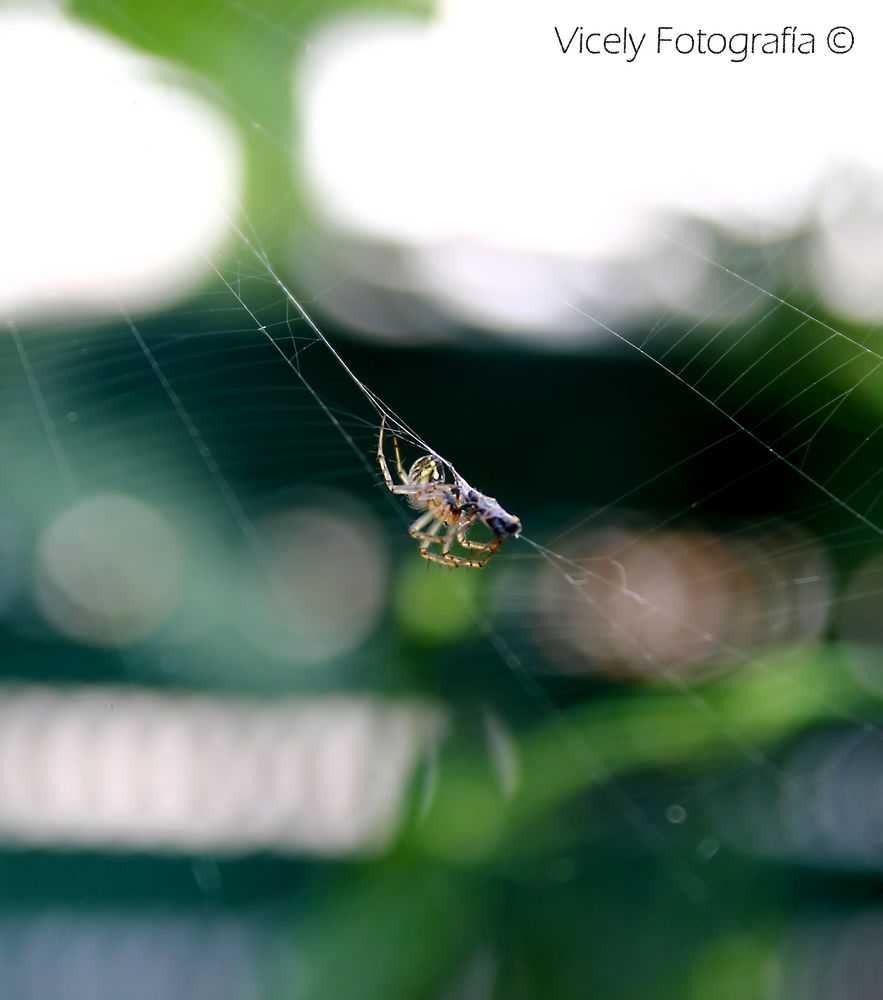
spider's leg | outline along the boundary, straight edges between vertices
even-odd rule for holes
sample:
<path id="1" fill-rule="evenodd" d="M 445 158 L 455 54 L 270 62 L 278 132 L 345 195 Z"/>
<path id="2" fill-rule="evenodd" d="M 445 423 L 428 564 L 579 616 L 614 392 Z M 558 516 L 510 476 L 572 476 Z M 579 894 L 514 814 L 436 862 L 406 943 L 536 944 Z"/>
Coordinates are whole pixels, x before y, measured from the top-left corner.
<path id="1" fill-rule="evenodd" d="M 453 555 L 449 551 L 454 542 L 459 540 L 459 535 L 471 525 L 477 519 L 473 516 L 465 521 L 455 522 L 443 538 L 438 538 L 434 535 L 444 523 L 441 519 L 437 520 L 428 533 L 422 533 L 421 536 L 424 540 L 419 550 L 421 556 L 427 560 L 451 567 L 463 567 L 482 568 L 499 545 L 501 540 L 490 544 L 494 548 L 484 560 L 468 559 L 461 556 Z M 429 551 L 429 545 L 434 542 L 439 542 L 443 545 L 441 552 Z"/>
<path id="2" fill-rule="evenodd" d="M 483 568 L 497 550 L 502 542 L 502 538 L 491 544 L 491 551 L 483 560 L 467 559 L 447 553 L 436 553 L 423 548 L 419 550 L 421 556 L 427 560 L 451 567 L 460 567 Z"/>
<path id="3" fill-rule="evenodd" d="M 393 433 L 393 442 L 396 459 L 397 469 L 400 478 L 403 483 L 408 483 L 408 478 L 403 468 L 399 445 L 397 437 Z"/>
<path id="4" fill-rule="evenodd" d="M 452 546 L 455 540 L 462 544 L 462 536 L 476 520 L 476 515 L 466 517 L 462 517 L 452 525 L 444 540 L 443 549 L 443 553 L 447 554 Z"/>
<path id="5" fill-rule="evenodd" d="M 438 529 L 440 524 L 435 525 L 431 530 L 433 534 L 428 533 L 424 529 L 436 516 L 436 510 L 430 509 L 421 514 L 411 525 L 408 530 L 409 535 L 413 538 L 424 540 L 430 540 L 434 542 L 441 541 L 434 534 Z"/>
<path id="6" fill-rule="evenodd" d="M 479 551 L 486 551 L 492 548 L 496 548 L 502 540 L 499 539 L 485 543 L 457 537 L 458 543 L 462 548 Z"/>
<path id="7" fill-rule="evenodd" d="M 475 568 L 479 568 L 479 563 L 474 560 L 467 560 L 447 554 L 433 552 L 426 548 L 421 548 L 419 551 L 420 555 L 427 560 L 433 562 L 451 567 L 464 566 L 470 566 Z"/>
<path id="8" fill-rule="evenodd" d="M 384 479 L 385 484 L 391 492 L 396 492 L 391 474 L 386 459 L 383 446 L 384 434 L 386 417 L 384 413 L 381 420 L 380 430 L 378 440 L 377 460 Z"/>
<path id="9" fill-rule="evenodd" d="M 410 536 L 421 541 L 420 549 L 421 553 L 431 545 L 443 543 L 444 539 L 438 536 L 438 533 L 445 523 L 442 520 L 438 519 L 429 527 L 428 531 L 416 530 L 412 527 L 409 531 Z"/>
<path id="10" fill-rule="evenodd" d="M 465 537 L 468 531 L 479 519 L 477 515 L 473 516 L 460 522 L 456 534 L 456 541 L 462 548 L 480 551 L 487 551 L 491 549 L 495 551 L 502 539 L 493 539 L 488 542 L 473 541 Z"/>
<path id="11" fill-rule="evenodd" d="M 490 560 L 500 547 L 503 541 L 502 537 L 497 539 L 488 545 L 488 554 L 479 563 L 479 568 L 483 567 Z"/>
<path id="12" fill-rule="evenodd" d="M 503 539 L 499 538 L 483 547 L 487 553 L 482 560 L 468 560 L 462 564 L 469 565 L 478 568 L 483 568 L 496 552 L 502 543 Z"/>
<path id="13" fill-rule="evenodd" d="M 389 488 L 394 494 L 401 495 L 415 495 L 420 494 L 430 499 L 434 499 L 437 495 L 433 487 L 422 484 L 396 484 L 391 482 Z"/>

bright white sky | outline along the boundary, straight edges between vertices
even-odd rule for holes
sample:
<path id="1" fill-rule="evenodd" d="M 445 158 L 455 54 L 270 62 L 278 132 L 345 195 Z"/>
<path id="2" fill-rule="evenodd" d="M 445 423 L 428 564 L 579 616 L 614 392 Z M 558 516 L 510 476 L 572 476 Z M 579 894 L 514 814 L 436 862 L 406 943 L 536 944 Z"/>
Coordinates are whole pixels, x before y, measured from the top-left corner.
<path id="1" fill-rule="evenodd" d="M 472 319 L 505 320 L 507 300 L 529 321 L 551 320 L 548 272 L 527 276 L 513 254 L 602 261 L 671 253 L 671 244 L 660 244 L 658 229 L 672 230 L 672 213 L 703 216 L 755 239 L 780 238 L 813 221 L 821 224 L 806 264 L 834 305 L 868 318 L 883 315 L 879 276 L 883 259 L 883 208 L 878 197 L 883 170 L 883 139 L 872 112 L 883 62 L 883 15 L 876 4 L 805 2 L 788 8 L 754 0 L 725 8 L 693 0 L 599 5 L 577 0 L 442 0 L 440 19 L 428 25 L 385 18 L 334 25 L 310 52 L 305 100 L 309 181 L 326 214 L 342 230 L 423 249 L 430 277 L 451 302 L 472 295 Z M 815 34 L 815 55 L 756 55 L 736 64 L 726 56 L 685 56 L 655 51 L 657 27 L 670 24 L 675 31 L 778 32 L 798 20 L 797 29 Z M 580 25 L 588 31 L 648 33 L 639 56 L 562 54 L 553 29 L 557 26 L 566 39 Z M 829 29 L 846 23 L 856 43 L 849 54 L 831 54 L 825 46 Z M 498 272 L 474 289 L 465 288 L 477 267 Z M 512 268 L 513 281 L 500 283 L 500 268 Z M 496 252 L 496 268 L 486 262 L 488 248 Z M 524 291 L 534 284 L 539 300 Z"/>
<path id="2" fill-rule="evenodd" d="M 120 301 L 131 307 L 185 291 L 204 272 L 204 257 L 228 231 L 227 217 L 238 194 L 241 170 L 234 129 L 183 84 L 176 86 L 170 68 L 141 57 L 114 40 L 73 23 L 48 7 L 34 4 L 0 10 L 0 133 L 4 140 L 0 162 L 0 315 L 106 310 L 118 312 Z"/>
<path id="3" fill-rule="evenodd" d="M 385 16 L 335 22 L 311 45 L 298 81 L 306 125 L 306 176 L 320 213 L 340 232 L 421 249 L 425 285 L 498 323 L 526 311 L 530 322 L 543 320 L 557 266 L 659 253 L 658 230 L 674 212 L 696 213 L 760 238 L 778 237 L 817 217 L 823 224 L 807 264 L 834 303 L 859 315 L 883 316 L 881 282 L 883 139 L 873 113 L 883 58 L 883 12 L 874 4 L 805 2 L 786 8 L 753 0 L 723 9 L 693 0 L 598 5 L 579 0 L 441 0 L 438 19 L 429 23 Z M 50 10 L 29 5 L 0 13 L 0 89 L 16 98 L 0 103 L 0 131 L 11 154 L 0 157 L 0 308 L 10 314 L 137 304 L 178 295 L 204 273 L 204 257 L 224 237 L 240 191 L 240 152 L 232 127 L 205 100 L 161 77 L 161 67 Z M 788 23 L 815 34 L 817 52 L 810 56 L 693 57 L 654 53 L 655 29 L 778 32 Z M 576 28 L 649 35 L 638 57 L 561 54 L 553 27 L 568 35 Z M 857 39 L 849 55 L 826 52 L 827 30 L 837 24 L 848 24 Z M 536 317 L 518 292 L 533 282 L 544 292 Z M 477 270 L 488 278 L 468 289 Z"/>
<path id="4" fill-rule="evenodd" d="M 681 208 L 776 233 L 805 214 L 810 197 L 825 176 L 846 165 L 883 172 L 883 141 L 870 118 L 870 98 L 879 87 L 883 20 L 872 5 L 840 4 L 800 3 L 800 26 L 817 34 L 815 56 L 759 56 L 734 65 L 726 57 L 657 55 L 651 49 L 660 22 L 687 29 L 780 30 L 787 20 L 768 3 L 739 3 L 736 14 L 701 2 L 673 2 L 664 13 L 657 2 L 598 5 L 575 0 L 442 0 L 440 20 L 430 25 L 388 20 L 343 22 L 310 51 L 307 148 L 312 181 L 330 213 L 343 223 L 408 241 L 464 237 L 549 252 L 614 253 L 641 239 L 647 210 Z M 632 64 L 620 55 L 562 55 L 553 30 L 556 25 L 566 37 L 580 24 L 588 30 L 648 32 L 648 39 Z M 851 54 L 836 56 L 821 51 L 828 26 L 851 22 L 858 40 Z"/>

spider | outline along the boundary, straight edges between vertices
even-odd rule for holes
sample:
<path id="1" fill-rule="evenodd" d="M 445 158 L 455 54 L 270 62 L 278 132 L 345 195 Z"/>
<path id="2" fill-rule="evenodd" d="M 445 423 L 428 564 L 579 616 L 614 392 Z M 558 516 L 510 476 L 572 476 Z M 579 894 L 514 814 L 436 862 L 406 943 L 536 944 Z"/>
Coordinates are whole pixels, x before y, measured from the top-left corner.
<path id="1" fill-rule="evenodd" d="M 409 527 L 409 535 L 420 542 L 419 553 L 426 560 L 454 567 L 483 568 L 507 537 L 517 537 L 521 531 L 521 521 L 503 509 L 494 498 L 488 497 L 468 484 L 448 463 L 430 454 L 419 457 L 406 474 L 404 470 L 397 438 L 393 435 L 396 465 L 401 484 L 394 483 L 383 448 L 386 416 L 382 416 L 376 457 L 387 488 L 394 494 L 406 496 L 412 507 L 423 512 Z M 467 539 L 467 532 L 480 521 L 494 534 L 494 539 L 486 543 Z M 449 552 L 455 542 L 463 549 L 486 554 L 482 557 L 469 558 Z M 444 464 L 449 466 L 454 482 L 445 482 Z M 441 546 L 439 552 L 430 548 L 435 545 Z M 438 534 L 442 528 L 448 528 L 443 535 Z"/>

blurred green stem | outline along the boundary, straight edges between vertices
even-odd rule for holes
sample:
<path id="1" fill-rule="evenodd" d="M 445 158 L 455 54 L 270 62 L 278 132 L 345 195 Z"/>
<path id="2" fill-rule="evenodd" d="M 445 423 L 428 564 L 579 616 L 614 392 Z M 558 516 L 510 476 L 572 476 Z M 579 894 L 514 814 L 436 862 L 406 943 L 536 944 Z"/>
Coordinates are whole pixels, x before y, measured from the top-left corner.
<path id="1" fill-rule="evenodd" d="M 848 720 L 855 706 L 867 697 L 855 687 L 841 654 L 835 648 L 819 647 L 750 662 L 728 677 L 694 689 L 695 695 L 679 690 L 650 690 L 638 697 L 593 702 L 552 719 L 524 738 L 519 749 L 520 779 L 516 792 L 507 800 L 487 760 L 464 756 L 442 762 L 437 787 L 428 810 L 406 835 L 406 847 L 454 861 L 479 860 L 524 827 L 582 791 L 646 770 L 683 767 L 704 768 L 736 759 L 754 758 L 813 723 Z"/>

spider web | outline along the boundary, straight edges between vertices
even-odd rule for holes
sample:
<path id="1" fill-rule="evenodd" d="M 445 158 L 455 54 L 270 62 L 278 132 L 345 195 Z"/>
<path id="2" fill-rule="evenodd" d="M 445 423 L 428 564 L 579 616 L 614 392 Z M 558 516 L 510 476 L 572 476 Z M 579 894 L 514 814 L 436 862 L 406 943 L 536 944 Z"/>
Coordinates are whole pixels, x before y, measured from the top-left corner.
<path id="1" fill-rule="evenodd" d="M 700 640 L 706 660 L 739 662 L 797 703 L 814 702 L 820 719 L 839 721 L 858 741 L 879 739 L 877 727 L 850 707 L 848 684 L 838 699 L 804 681 L 777 652 L 777 636 L 760 638 L 759 651 L 681 618 L 632 587 L 623 553 L 686 517 L 694 517 L 709 500 L 782 467 L 807 486 L 805 505 L 792 511 L 794 519 L 825 534 L 833 551 L 846 551 L 883 532 L 872 516 L 881 496 L 873 455 L 864 466 L 859 457 L 873 442 L 877 426 L 843 449 L 843 429 L 835 424 L 837 413 L 876 376 L 883 360 L 875 350 L 729 267 L 702 257 L 729 281 L 722 305 L 744 298 L 726 322 L 716 322 L 717 303 L 687 329 L 665 336 L 673 317 L 661 317 L 648 332 L 631 337 L 574 304 L 567 304 L 647 362 L 658 367 L 734 428 L 614 499 L 603 508 L 542 541 L 527 531 L 518 544 L 529 549 L 528 561 L 542 560 L 561 583 L 591 610 L 601 627 L 684 699 L 691 709 L 715 728 L 731 752 L 787 790 L 801 811 L 806 788 L 768 755 L 752 735 L 753 724 L 729 719 L 712 697 L 703 694 L 702 675 L 697 680 L 674 668 L 655 652 L 652 642 L 630 631 L 629 617 L 608 610 L 610 593 L 655 615 L 688 634 L 681 655 L 691 659 L 690 640 Z M 582 557 L 567 552 L 566 540 L 660 478 L 682 472 L 684 465 L 705 458 L 710 450 L 733 443 L 736 438 L 749 445 L 740 470 L 681 509 L 626 535 L 611 555 Z M 640 836 L 657 846 L 660 839 L 637 806 L 618 787 L 614 777 L 544 690 L 511 633 L 476 612 L 476 624 L 543 713 L 553 718 L 564 743 L 614 800 Z M 449 457 L 425 441 L 356 376 L 302 305 L 274 271 L 253 236 L 238 235 L 315 338 L 325 347 L 374 412 L 367 422 L 373 440 L 385 415 L 402 439 L 450 464 Z M 241 292 L 218 271 L 219 277 L 318 404 L 363 465 L 366 455 L 338 415 L 328 410 L 304 373 L 289 316 L 281 339 L 249 309 Z M 799 534 L 779 516 L 728 530 L 734 540 L 766 528 L 785 537 L 771 557 L 760 549 L 751 554 L 754 564 L 778 560 L 790 570 L 801 557 L 818 550 L 816 541 Z M 681 888 L 701 894 L 701 885 L 684 866 L 673 866 Z M 514 611 L 530 612 L 534 595 L 507 590 Z M 812 392 L 809 412 L 789 424 L 789 408 Z M 801 388 L 782 399 L 775 386 L 788 374 Z M 739 349 L 748 358 L 735 374 L 721 363 Z M 737 337 L 723 335 L 740 323 L 744 328 Z M 818 583 L 818 573 L 792 583 Z M 525 554 L 511 552 L 512 561 L 524 563 Z M 694 538 L 694 547 L 701 550 L 709 540 Z M 770 338 L 766 327 L 786 327 Z M 825 440 L 826 431 L 834 437 L 833 447 Z"/>
<path id="2" fill-rule="evenodd" d="M 883 529 L 879 436 L 883 361 L 876 328 L 845 329 L 807 296 L 805 277 L 783 281 L 790 247 L 763 257 L 755 247 L 693 245 L 690 229 L 661 232 L 672 251 L 702 263 L 708 279 L 675 309 L 659 309 L 647 324 L 576 297 L 554 297 L 603 345 L 583 363 L 629 373 L 615 381 L 626 397 L 598 389 L 598 402 L 576 385 L 537 412 L 508 416 L 543 378 L 478 349 L 464 350 L 456 368 L 431 351 L 404 361 L 349 339 L 322 317 L 331 289 L 304 301 L 242 211 L 231 250 L 205 259 L 210 278 L 196 297 L 158 318 L 124 310 L 97 333 L 93 324 L 9 325 L 3 429 L 8 504 L 37 530 L 59 504 L 74 505 L 93 492 L 121 491 L 184 514 L 193 541 L 186 555 L 201 586 L 232 549 L 244 578 L 243 635 L 224 648 L 206 638 L 219 624 L 190 587 L 183 611 L 142 645 L 115 634 L 103 666 L 134 680 L 274 693 L 280 690 L 412 692 L 415 680 L 398 662 L 389 621 L 342 650 L 323 647 L 292 676 L 273 636 L 280 623 L 262 605 L 291 610 L 291 581 L 268 526 L 273 511 L 291 504 L 335 512 L 338 532 L 347 518 L 385 541 L 369 552 L 418 580 L 467 623 L 438 659 L 437 691 L 449 704 L 478 704 L 483 751 L 492 763 L 486 794 L 530 818 L 595 788 L 602 803 L 593 823 L 630 839 L 662 865 L 677 890 L 702 907 L 714 896 L 708 865 L 720 848 L 874 869 L 880 861 L 877 816 L 847 824 L 832 788 L 846 775 L 879 762 L 874 663 L 830 640 L 839 630 L 874 643 L 873 608 L 883 568 L 873 560 Z M 406 532 L 410 508 L 384 491 L 374 457 L 382 416 L 414 457 L 434 453 L 523 519 L 524 536 L 504 545 L 476 583 L 469 572 L 423 567 Z M 445 757 L 429 775 L 416 839 L 445 858 L 461 847 L 443 840 Z M 636 684 L 652 692 L 630 718 L 618 709 Z M 359 540 L 356 531 L 332 556 L 345 566 Z M 608 460 L 616 471 L 593 489 L 593 469 Z M 607 420 L 619 429 L 609 439 L 596 429 Z M 334 284 L 346 290 L 356 279 L 344 272 Z M 84 657 L 81 679 L 97 668 Z"/>
<path id="3" fill-rule="evenodd" d="M 879 424 L 849 440 L 837 418 L 859 394 L 873 390 L 883 358 L 870 346 L 726 266 L 704 258 L 726 282 L 712 305 L 687 327 L 676 315 L 661 315 L 648 331 L 622 332 L 613 318 L 599 319 L 577 303 L 567 305 L 609 336 L 623 357 L 658 372 L 721 419 L 712 438 L 559 530 L 535 528 L 527 517 L 523 538 L 508 542 L 484 573 L 504 576 L 498 606 L 489 612 L 455 573 L 450 586 L 490 655 L 500 660 L 541 720 L 550 721 L 560 753 L 571 756 L 578 780 L 596 784 L 638 840 L 662 858 L 677 886 L 697 901 L 707 893 L 696 858 L 679 856 L 640 800 L 610 761 L 610 747 L 597 744 L 551 664 L 568 659 L 567 628 L 541 608 L 526 572 L 548 571 L 546 602 L 553 606 L 560 591 L 586 611 L 596 636 L 589 646 L 610 676 L 651 678 L 683 705 L 671 714 L 683 725 L 695 727 L 727 766 L 716 780 L 705 776 L 696 789 L 681 789 L 666 815 L 675 823 L 685 805 L 742 772 L 761 775 L 788 795 L 793 808 L 818 820 L 808 776 L 795 777 L 769 748 L 765 721 L 731 711 L 726 700 L 748 677 L 785 704 L 783 733 L 810 719 L 838 723 L 848 736 L 844 753 L 880 737 L 847 678 L 818 683 L 818 666 L 808 670 L 797 636 L 782 635 L 766 609 L 755 607 L 740 624 L 759 633 L 746 641 L 679 614 L 633 579 L 628 554 L 686 522 L 686 556 L 713 546 L 714 537 L 696 530 L 704 507 L 745 488 L 763 491 L 770 474 L 796 497 L 788 518 L 755 516 L 720 532 L 733 545 L 745 538 L 748 566 L 772 572 L 771 593 L 802 583 L 785 575 L 808 565 L 807 584 L 832 583 L 837 572 L 817 559 L 820 537 L 836 555 L 867 547 L 883 530 L 873 517 L 882 494 L 873 446 Z M 164 503 L 185 498 L 208 532 L 234 530 L 272 598 L 284 604 L 289 583 L 250 512 L 255 499 L 242 496 L 224 456 L 231 437 L 245 437 L 252 472 L 259 470 L 270 496 L 287 496 L 285 466 L 295 466 L 301 483 L 344 485 L 352 494 L 370 496 L 381 517 L 397 522 L 403 559 L 418 560 L 407 534 L 408 507 L 383 490 L 374 458 L 381 416 L 415 454 L 434 453 L 453 466 L 454 454 L 423 436 L 365 382 L 275 270 L 252 229 L 232 223 L 240 245 L 235 254 L 207 261 L 217 281 L 178 320 L 202 328 L 179 334 L 169 320 L 136 319 L 121 309 L 122 327 L 111 323 L 103 337 L 66 330 L 40 336 L 9 324 L 21 390 L 30 396 L 69 503 L 82 496 L 81 477 L 94 488 L 125 482 L 129 491 Z M 691 501 L 663 516 L 629 514 L 629 504 L 695 465 L 699 470 Z M 102 450 L 93 441 L 111 425 L 116 442 L 135 443 L 146 425 L 148 437 L 123 475 L 89 467 Z M 166 638 L 150 649 L 120 654 L 134 676 L 162 674 Z M 8 397 L 8 448 L 31 437 L 19 424 L 28 407 L 14 391 Z M 844 602 L 832 586 L 811 599 L 809 636 L 817 635 L 818 614 Z M 233 381 L 252 371 L 260 388 L 260 405 L 239 406 Z M 659 652 L 646 616 L 681 633 L 675 652 Z M 545 435 L 563 434 L 576 415 L 545 412 L 540 426 Z M 733 461 L 715 469 L 716 482 L 703 482 L 708 456 L 724 448 Z M 323 669 L 305 675 L 308 682 L 332 689 L 345 678 Z M 149 398 L 149 415 L 116 425 L 113 413 L 120 405 L 137 412 Z M 471 418 L 462 432 L 494 438 L 494 424 Z M 582 533 L 598 543 L 590 555 L 569 544 Z M 709 584 L 733 571 L 699 563 Z M 483 489 L 489 469 L 469 469 L 469 478 Z M 519 477 L 531 482 L 530 458 L 521 455 Z M 762 533 L 777 542 L 770 551 L 755 541 Z M 163 472 L 166 464 L 188 469 L 186 476 Z M 369 652 L 354 676 L 373 668 Z M 702 666 L 696 673 L 682 670 L 681 661 Z M 499 739 L 489 745 L 499 767 Z M 678 740 L 668 746 L 677 763 Z M 665 758 L 666 737 L 655 749 Z"/>

